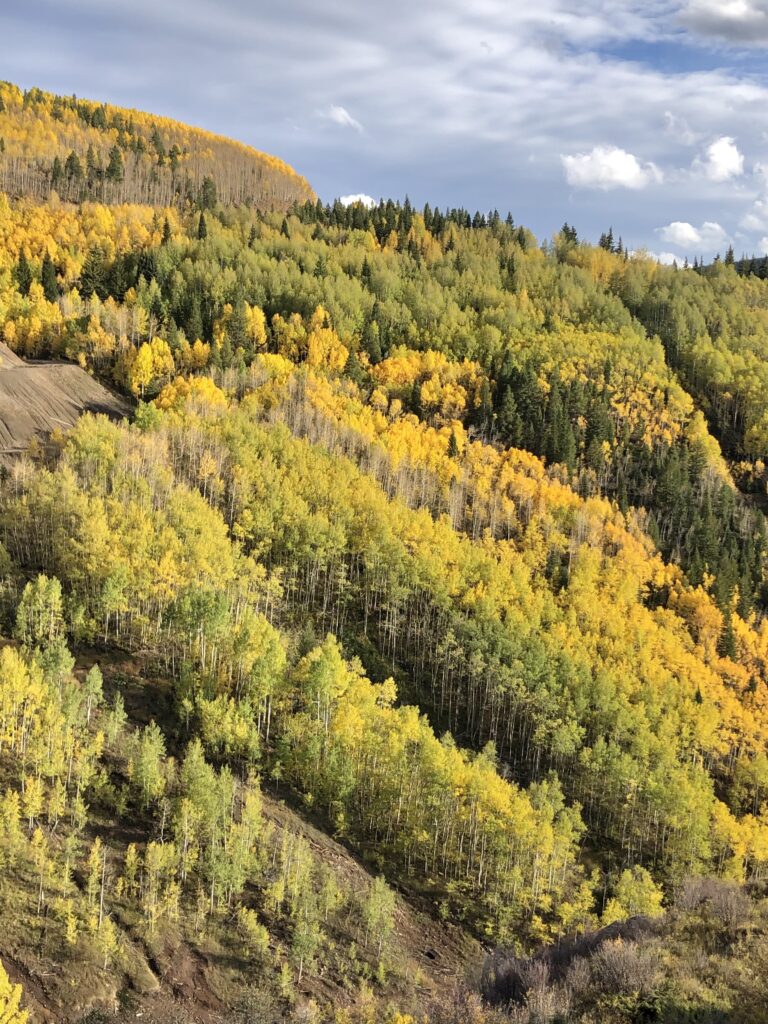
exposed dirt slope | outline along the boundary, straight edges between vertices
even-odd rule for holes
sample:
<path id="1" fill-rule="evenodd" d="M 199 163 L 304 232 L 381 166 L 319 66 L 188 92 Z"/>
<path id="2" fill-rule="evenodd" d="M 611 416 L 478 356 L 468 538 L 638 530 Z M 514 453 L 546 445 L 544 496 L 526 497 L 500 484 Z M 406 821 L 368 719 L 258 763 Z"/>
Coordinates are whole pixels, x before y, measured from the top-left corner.
<path id="1" fill-rule="evenodd" d="M 114 417 L 125 416 L 130 410 L 129 402 L 113 393 L 77 366 L 65 363 L 26 363 L 12 352 L 6 345 L 0 343 L 0 461 L 4 461 L 26 450 L 33 440 L 44 443 L 53 430 L 69 430 L 84 411 L 102 413 Z"/>

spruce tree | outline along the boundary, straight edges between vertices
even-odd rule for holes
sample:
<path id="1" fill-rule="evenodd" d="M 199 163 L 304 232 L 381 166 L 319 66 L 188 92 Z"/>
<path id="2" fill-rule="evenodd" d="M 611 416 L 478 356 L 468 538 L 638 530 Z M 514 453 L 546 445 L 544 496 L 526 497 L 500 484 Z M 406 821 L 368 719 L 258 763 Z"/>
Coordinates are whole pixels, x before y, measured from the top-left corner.
<path id="1" fill-rule="evenodd" d="M 73 182 L 81 182 L 83 178 L 83 171 L 82 164 L 77 154 L 72 150 L 66 159 L 64 169 L 67 179 Z"/>
<path id="2" fill-rule="evenodd" d="M 213 209 L 216 205 L 217 201 L 217 191 L 214 179 L 210 176 L 205 176 L 199 190 L 198 200 L 198 204 L 201 211 Z"/>
<path id="3" fill-rule="evenodd" d="M 599 246 L 609 252 L 613 252 L 614 241 L 612 227 L 610 227 L 608 232 L 601 234 L 599 241 Z"/>
<path id="4" fill-rule="evenodd" d="M 201 312 L 201 303 L 198 295 L 194 294 L 191 299 L 189 312 L 186 321 L 186 334 L 191 343 L 198 339 L 202 340 L 204 336 L 203 322 Z"/>
<path id="5" fill-rule="evenodd" d="M 373 320 L 369 320 L 365 327 L 363 334 L 363 346 L 369 357 L 371 363 L 374 365 L 382 361 L 382 351 L 380 343 L 380 333 L 378 324 Z"/>
<path id="6" fill-rule="evenodd" d="M 227 337 L 234 351 L 240 348 L 245 348 L 247 343 L 247 323 L 245 305 L 242 296 L 238 296 L 233 304 L 233 308 L 228 321 L 226 331 Z"/>
<path id="7" fill-rule="evenodd" d="M 15 277 L 19 293 L 25 297 L 29 294 L 32 281 L 32 272 L 25 253 L 21 250 L 15 271 Z"/>
<path id="8" fill-rule="evenodd" d="M 50 302 L 56 302 L 59 297 L 59 290 L 55 267 L 50 255 L 46 252 L 43 260 L 41 272 L 41 281 L 45 297 Z"/>
<path id="9" fill-rule="evenodd" d="M 508 447 L 519 447 L 522 441 L 523 425 L 514 394 L 511 387 L 507 386 L 504 391 L 502 399 L 497 415 L 497 423 L 499 435 Z"/>
<path id="10" fill-rule="evenodd" d="M 205 217 L 203 212 L 201 212 L 199 218 L 198 224 L 197 235 L 198 240 L 203 240 L 207 238 L 207 226 Z"/>
<path id="11" fill-rule="evenodd" d="M 64 169 L 60 157 L 56 156 L 53 162 L 51 172 L 51 183 L 54 188 L 60 184 L 64 177 Z"/>
<path id="12" fill-rule="evenodd" d="M 101 248 L 93 247 L 87 254 L 80 276 L 80 292 L 85 298 L 89 298 L 95 294 L 100 298 L 104 298 L 104 283 L 105 275 L 104 254 Z"/>
<path id="13" fill-rule="evenodd" d="M 118 146 L 113 146 L 110 152 L 106 172 L 106 176 L 108 180 L 114 183 L 119 183 L 123 181 L 124 177 L 124 166 L 121 152 Z"/>

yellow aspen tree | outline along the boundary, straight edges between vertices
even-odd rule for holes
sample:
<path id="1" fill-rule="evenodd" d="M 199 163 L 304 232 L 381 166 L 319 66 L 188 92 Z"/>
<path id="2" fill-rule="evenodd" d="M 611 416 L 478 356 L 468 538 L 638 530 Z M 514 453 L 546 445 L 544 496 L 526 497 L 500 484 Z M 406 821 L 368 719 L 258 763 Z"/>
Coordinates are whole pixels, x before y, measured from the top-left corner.
<path id="1" fill-rule="evenodd" d="M 22 986 L 11 982 L 1 961 L 0 963 L 0 1024 L 27 1024 L 30 1012 L 21 1008 L 21 1001 L 23 993 Z"/>

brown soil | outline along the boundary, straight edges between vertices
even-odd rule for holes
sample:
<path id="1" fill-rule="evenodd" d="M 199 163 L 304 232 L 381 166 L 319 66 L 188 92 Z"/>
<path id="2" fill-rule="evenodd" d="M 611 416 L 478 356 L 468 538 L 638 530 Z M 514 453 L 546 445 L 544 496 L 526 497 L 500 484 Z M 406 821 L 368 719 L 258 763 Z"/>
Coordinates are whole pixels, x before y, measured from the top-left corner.
<path id="1" fill-rule="evenodd" d="M 79 416 L 84 412 L 102 413 L 114 418 L 126 416 L 130 410 L 129 402 L 113 393 L 76 365 L 57 362 L 27 363 L 16 355 L 5 345 L 0 342 L 0 460 L 5 461 L 25 451 L 34 440 L 43 444 L 54 430 L 67 430 L 74 426 Z"/>

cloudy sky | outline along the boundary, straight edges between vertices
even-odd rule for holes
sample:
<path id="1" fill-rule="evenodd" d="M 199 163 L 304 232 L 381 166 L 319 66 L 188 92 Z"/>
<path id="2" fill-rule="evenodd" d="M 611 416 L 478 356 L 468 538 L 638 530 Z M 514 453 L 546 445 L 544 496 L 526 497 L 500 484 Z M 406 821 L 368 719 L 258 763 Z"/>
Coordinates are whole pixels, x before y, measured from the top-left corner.
<path id="1" fill-rule="evenodd" d="M 287 159 L 306 176 L 323 199 L 353 195 L 410 197 L 413 202 L 507 211 L 544 238 L 567 221 L 592 240 L 611 225 L 631 248 L 645 247 L 665 258 L 714 254 L 732 243 L 737 253 L 768 251 L 768 0 L 431 0 L 130 0 L 4 0 L 0 9 L 0 76 L 14 82 L 150 110 L 230 135 Z"/>

